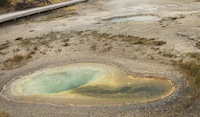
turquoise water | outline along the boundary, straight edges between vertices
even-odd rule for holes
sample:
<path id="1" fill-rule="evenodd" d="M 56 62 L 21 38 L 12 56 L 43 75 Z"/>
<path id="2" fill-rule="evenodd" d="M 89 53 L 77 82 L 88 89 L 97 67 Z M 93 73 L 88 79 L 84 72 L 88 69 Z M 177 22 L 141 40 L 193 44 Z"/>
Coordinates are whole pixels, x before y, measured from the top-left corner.
<path id="1" fill-rule="evenodd" d="M 112 66 L 108 65 L 101 64 L 95 63 L 75 63 L 64 66 L 60 66 L 49 68 L 42 69 L 21 78 L 17 79 L 12 82 L 12 94 L 16 96 L 23 97 L 22 100 L 32 100 L 33 102 L 36 100 L 40 103 L 46 102 L 47 103 L 58 103 L 88 105 L 103 104 L 101 103 L 108 104 L 129 103 L 144 102 L 161 99 L 173 93 L 175 88 L 172 82 L 169 80 L 149 78 L 137 78 L 130 75 L 125 74 L 122 70 Z M 67 99 L 63 102 L 59 102 L 58 98 Z M 50 100 L 54 98 L 56 100 Z"/>
<path id="2" fill-rule="evenodd" d="M 34 75 L 30 75 L 26 76 L 15 85 L 15 86 L 17 89 L 18 90 L 14 90 L 19 94 L 23 94 L 24 95 L 29 94 L 27 95 L 34 94 L 42 94 L 57 93 L 79 87 L 93 81 L 94 80 L 103 77 L 104 75 L 105 70 L 99 68 L 85 67 L 71 67 L 73 68 L 69 68 L 55 69 L 52 73 L 47 70 L 53 71 L 49 69 L 43 70 L 43 72 L 35 72 Z M 58 72 L 54 72 L 57 71 L 58 69 Z"/>
<path id="3" fill-rule="evenodd" d="M 122 70 L 112 66 L 108 65 L 101 64 L 95 63 L 75 63 L 64 66 L 60 66 L 39 70 L 28 75 L 22 77 L 11 82 L 9 85 L 11 85 L 11 93 L 14 98 L 21 101 L 26 101 L 42 103 L 48 103 L 70 105 L 70 104 L 81 105 L 93 105 L 106 104 L 104 105 L 113 104 L 121 104 L 128 103 L 126 104 L 141 102 L 146 102 L 161 99 L 172 94 L 175 89 L 174 85 L 171 81 L 166 79 L 150 78 L 141 78 L 130 75 L 125 74 Z"/>

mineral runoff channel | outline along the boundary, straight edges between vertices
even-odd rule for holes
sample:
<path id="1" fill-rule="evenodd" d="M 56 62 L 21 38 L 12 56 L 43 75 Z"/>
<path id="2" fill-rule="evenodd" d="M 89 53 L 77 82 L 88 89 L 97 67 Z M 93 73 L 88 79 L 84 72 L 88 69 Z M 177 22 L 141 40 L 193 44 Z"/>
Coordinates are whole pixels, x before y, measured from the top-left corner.
<path id="1" fill-rule="evenodd" d="M 110 65 L 95 63 L 75 63 L 62 66 L 58 66 L 50 68 L 46 68 L 35 72 L 17 79 L 12 80 L 11 82 L 4 86 L 4 89 L 2 93 L 6 98 L 15 101 L 31 103 L 40 103 L 60 105 L 64 106 L 67 105 L 113 105 L 132 104 L 136 103 L 154 101 L 162 99 L 170 95 L 175 91 L 175 87 L 172 81 L 167 79 L 151 78 L 143 78 L 135 77 L 132 75 L 126 75 L 122 70 Z"/>

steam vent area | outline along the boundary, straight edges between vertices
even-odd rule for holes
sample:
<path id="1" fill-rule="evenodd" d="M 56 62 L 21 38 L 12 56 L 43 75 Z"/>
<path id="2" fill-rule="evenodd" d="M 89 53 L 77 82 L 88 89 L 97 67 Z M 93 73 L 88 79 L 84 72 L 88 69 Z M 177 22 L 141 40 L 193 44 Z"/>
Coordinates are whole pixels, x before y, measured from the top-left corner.
<path id="1" fill-rule="evenodd" d="M 51 103 L 67 105 L 101 105 L 99 104 L 107 105 L 130 104 L 141 102 L 155 101 L 156 100 L 162 99 L 172 94 L 175 89 L 174 84 L 170 81 L 172 80 L 153 78 L 147 78 L 133 77 L 135 76 L 125 74 L 123 71 L 115 67 L 109 65 L 94 63 L 75 63 L 64 66 L 60 66 L 51 68 L 47 68 L 40 70 L 28 75 L 12 81 L 6 88 L 10 89 L 6 92 L 10 97 L 20 101 L 30 102 L 45 103 Z M 62 98 L 62 102 L 60 102 L 60 98 Z"/>

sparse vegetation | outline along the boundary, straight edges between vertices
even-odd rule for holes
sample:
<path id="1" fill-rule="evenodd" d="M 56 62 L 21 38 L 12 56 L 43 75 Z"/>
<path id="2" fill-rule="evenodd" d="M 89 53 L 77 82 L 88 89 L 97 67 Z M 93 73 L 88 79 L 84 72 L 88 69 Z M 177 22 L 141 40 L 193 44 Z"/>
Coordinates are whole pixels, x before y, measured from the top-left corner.
<path id="1" fill-rule="evenodd" d="M 200 42 L 197 42 L 196 45 L 197 48 L 200 49 Z"/>
<path id="2" fill-rule="evenodd" d="M 116 39 L 121 40 L 127 42 L 131 43 L 129 44 L 138 45 L 150 45 L 161 46 L 166 44 L 166 42 L 162 41 L 158 41 L 154 39 L 148 39 L 144 38 L 136 37 L 129 35 L 117 34 L 119 35 L 114 35 L 106 33 L 98 33 L 97 31 L 93 31 L 92 30 L 91 35 L 95 36 L 95 38 L 100 38 L 100 40 L 105 39 L 107 39 L 118 40 Z"/>
<path id="3" fill-rule="evenodd" d="M 38 51 L 38 47 L 36 46 L 32 49 L 36 51 L 37 49 Z"/>
<path id="4" fill-rule="evenodd" d="M 17 48 L 13 50 L 14 53 L 17 52 L 21 51 L 19 50 L 21 49 Z"/>
<path id="5" fill-rule="evenodd" d="M 66 2 L 68 0 L 0 0 L 0 14 L 3 13 L 19 10 L 27 9 L 37 7 L 45 6 L 51 4 L 62 2 Z M 76 6 L 72 6 L 67 8 L 62 9 L 64 10 L 59 10 L 59 13 L 55 13 L 53 10 L 51 13 L 51 15 L 53 11 L 54 13 L 54 15 L 52 16 L 59 17 L 66 17 L 68 15 L 72 15 L 77 14 L 79 13 L 75 12 L 74 11 L 79 8 L 77 4 Z M 66 12 L 66 10 L 68 11 L 70 12 Z M 31 32 L 34 30 L 29 31 Z"/>
<path id="6" fill-rule="evenodd" d="M 0 7 L 9 7 L 11 5 L 11 1 L 9 0 L 0 0 Z"/>
<path id="7" fill-rule="evenodd" d="M 10 44 L 9 43 L 5 43 L 0 45 L 0 50 L 6 49 L 6 48 L 10 47 Z"/>
<path id="8" fill-rule="evenodd" d="M 0 55 L 5 55 L 7 53 L 5 52 L 0 52 Z"/>
<path id="9" fill-rule="evenodd" d="M 48 5 L 54 3 L 62 2 L 66 2 L 66 0 L 0 0 L 0 13 L 3 13 L 16 10 L 22 10 L 26 9 L 31 8 L 42 6 Z"/>
<path id="10" fill-rule="evenodd" d="M 89 48 L 94 51 L 97 49 L 96 45 L 93 45 Z"/>
<path id="11" fill-rule="evenodd" d="M 60 52 L 63 50 L 61 49 L 56 50 L 59 52 Z"/>
<path id="12" fill-rule="evenodd" d="M 18 45 L 25 46 L 33 45 L 33 41 L 32 43 L 31 40 L 27 39 L 23 40 L 22 39 Z"/>
<path id="13" fill-rule="evenodd" d="M 189 56 L 194 60 L 188 61 L 183 62 L 185 61 L 183 61 L 179 62 L 179 66 L 184 73 L 186 73 L 186 74 L 189 78 L 190 83 L 193 84 L 194 84 L 198 87 L 200 87 L 200 53 L 189 53 Z"/>
<path id="14" fill-rule="evenodd" d="M 31 51 L 30 54 L 32 54 L 32 55 L 36 53 L 35 51 Z"/>
<path id="15" fill-rule="evenodd" d="M 48 45 L 50 41 L 51 40 L 47 40 L 42 37 L 35 37 L 37 38 L 32 38 L 20 40 L 18 43 L 18 45 L 23 46 L 21 47 L 25 47 L 29 46 L 33 47 L 34 51 L 36 49 L 37 50 L 39 45 Z"/>
<path id="16" fill-rule="evenodd" d="M 3 62 L 4 68 L 5 69 L 10 69 L 14 68 L 19 67 L 24 63 L 25 63 L 31 58 L 32 58 L 31 54 L 27 54 L 29 55 L 14 55 L 14 56 L 9 58 Z"/>
<path id="17" fill-rule="evenodd" d="M 20 63 L 23 59 L 24 56 L 20 55 L 15 55 L 14 57 L 9 59 L 11 62 Z"/>
<path id="18" fill-rule="evenodd" d="M 90 50 L 94 51 L 103 52 L 107 52 L 111 51 L 113 47 L 109 46 L 101 48 L 99 48 L 95 45 L 92 45 L 90 48 Z"/>
<path id="19" fill-rule="evenodd" d="M 171 53 L 172 52 L 166 52 L 158 51 L 158 54 L 162 55 L 164 57 L 172 58 L 176 58 L 177 56 L 176 55 Z"/>
<path id="20" fill-rule="evenodd" d="M 103 52 L 108 52 L 112 50 L 112 47 L 110 45 L 109 47 L 105 47 L 103 50 Z"/>
<path id="21" fill-rule="evenodd" d="M 196 103 L 200 96 L 200 93 L 198 89 L 197 89 L 189 88 L 191 89 L 187 89 L 184 93 L 183 96 L 181 96 L 177 102 L 173 103 L 174 104 L 170 106 L 169 105 L 168 110 L 173 110 L 174 112 L 181 113 L 181 112 L 191 110 L 191 109 Z"/>
<path id="22" fill-rule="evenodd" d="M 130 44 L 139 45 L 150 45 L 161 46 L 166 44 L 166 42 L 162 41 L 157 41 L 149 39 L 142 38 L 138 37 L 128 36 L 130 37 L 125 37 L 123 41 L 126 41 L 132 43 Z"/>
<path id="23" fill-rule="evenodd" d="M 28 0 L 23 0 L 21 1 L 16 3 L 15 8 L 15 10 L 22 10 L 36 7 L 41 5 L 41 4 L 45 5 L 46 4 L 50 4 L 52 3 L 48 0 L 30 0 L 32 1 Z"/>
<path id="24" fill-rule="evenodd" d="M 68 46 L 71 45 L 67 42 L 64 42 L 64 45 L 62 46 Z"/>
<path id="25" fill-rule="evenodd" d="M 0 112 L 0 117 L 11 117 L 9 113 L 5 112 Z"/>

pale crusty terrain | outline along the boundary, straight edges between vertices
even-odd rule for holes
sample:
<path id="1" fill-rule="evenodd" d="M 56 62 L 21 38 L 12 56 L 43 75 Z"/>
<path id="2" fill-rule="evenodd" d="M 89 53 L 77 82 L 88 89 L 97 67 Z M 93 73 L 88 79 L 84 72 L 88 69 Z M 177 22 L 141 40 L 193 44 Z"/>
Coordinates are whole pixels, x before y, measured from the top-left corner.
<path id="1" fill-rule="evenodd" d="M 89 0 L 89 2 L 85 3 L 69 8 L 62 9 L 48 13 L 41 14 L 27 18 L 18 20 L 17 22 L 9 22 L 0 25 L 0 89 L 2 90 L 4 85 L 13 79 L 32 72 L 46 67 L 67 64 L 77 62 L 93 62 L 104 63 L 119 67 L 128 74 L 135 74 L 145 76 L 156 76 L 162 78 L 170 78 L 175 84 L 177 89 L 174 94 L 160 101 L 130 105 L 108 106 L 78 106 L 68 106 L 62 107 L 46 104 L 34 104 L 22 103 L 7 99 L 2 95 L 0 98 L 0 111 L 4 111 L 15 117 L 36 117 L 40 116 L 45 117 L 92 116 L 106 117 L 107 116 L 135 116 L 139 117 L 144 116 L 149 116 L 153 117 L 158 116 L 175 116 L 186 117 L 191 116 L 195 117 L 200 116 L 200 104 L 198 98 L 194 100 L 188 92 L 199 92 L 199 90 L 193 90 L 183 74 L 174 66 L 176 62 L 190 60 L 188 53 L 199 53 L 200 29 L 200 2 L 195 2 L 195 0 L 142 0 L 138 2 L 138 0 Z M 160 20 L 146 21 L 142 22 L 130 21 L 115 23 L 110 22 L 106 20 L 115 17 L 133 16 L 135 15 L 150 15 L 158 17 Z"/>

